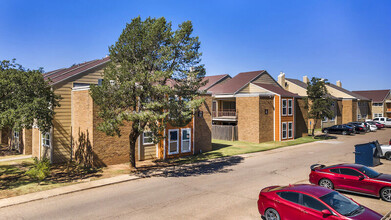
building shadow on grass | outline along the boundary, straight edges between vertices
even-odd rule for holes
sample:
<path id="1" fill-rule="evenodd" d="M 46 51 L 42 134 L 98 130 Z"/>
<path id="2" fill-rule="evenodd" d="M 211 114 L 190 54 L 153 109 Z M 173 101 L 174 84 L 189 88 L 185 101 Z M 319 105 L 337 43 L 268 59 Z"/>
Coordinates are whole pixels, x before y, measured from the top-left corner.
<path id="1" fill-rule="evenodd" d="M 149 177 L 153 176 L 162 177 L 185 177 L 205 175 L 213 174 L 218 173 L 227 173 L 233 171 L 232 166 L 238 165 L 240 163 L 245 159 L 240 156 L 232 156 L 230 157 L 222 157 L 215 159 L 193 163 L 189 163 L 177 164 L 169 166 L 163 168 L 153 169 L 145 169 L 139 168 L 135 175 L 142 177 Z"/>
<path id="2" fill-rule="evenodd" d="M 232 145 L 225 144 L 215 143 L 212 142 L 212 150 L 215 151 L 213 150 L 218 150 L 224 148 L 232 146 Z"/>
<path id="3" fill-rule="evenodd" d="M 338 139 L 338 137 L 334 135 L 324 134 L 320 135 L 315 135 L 314 139 L 329 140 L 334 139 Z"/>

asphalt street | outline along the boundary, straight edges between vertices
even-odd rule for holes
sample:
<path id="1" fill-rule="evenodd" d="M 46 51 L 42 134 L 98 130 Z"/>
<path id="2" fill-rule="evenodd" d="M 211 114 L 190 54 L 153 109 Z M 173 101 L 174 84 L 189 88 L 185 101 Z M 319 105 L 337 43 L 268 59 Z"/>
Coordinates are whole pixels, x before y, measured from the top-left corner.
<path id="1" fill-rule="evenodd" d="M 259 192 L 263 187 L 274 185 L 282 185 L 298 183 L 308 183 L 308 176 L 311 164 L 319 163 L 329 165 L 346 162 L 354 163 L 354 145 L 374 140 L 384 143 L 391 139 L 391 129 L 387 129 L 376 132 L 351 136 L 344 136 L 336 135 L 336 139 L 294 146 L 263 152 L 225 158 L 209 163 L 179 167 L 173 167 L 156 176 L 141 179 L 65 195 L 0 209 L 0 219 L 159 219 L 260 219 L 256 204 Z M 347 194 L 356 201 L 375 210 L 380 213 L 385 214 L 391 210 L 391 204 L 376 198 Z M 383 164 L 374 169 L 384 173 L 391 173 L 391 161 L 382 160 Z"/>

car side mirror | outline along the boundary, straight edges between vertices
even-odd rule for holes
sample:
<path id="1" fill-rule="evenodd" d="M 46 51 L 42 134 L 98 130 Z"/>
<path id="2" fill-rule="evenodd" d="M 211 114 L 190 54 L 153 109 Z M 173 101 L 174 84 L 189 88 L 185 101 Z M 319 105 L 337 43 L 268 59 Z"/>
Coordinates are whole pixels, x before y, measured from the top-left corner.
<path id="1" fill-rule="evenodd" d="M 363 180 L 365 177 L 362 175 L 358 176 L 359 181 L 360 180 Z"/>
<path id="2" fill-rule="evenodd" d="M 329 216 L 332 215 L 330 211 L 326 209 L 325 209 L 321 211 L 322 213 L 324 218 Z"/>

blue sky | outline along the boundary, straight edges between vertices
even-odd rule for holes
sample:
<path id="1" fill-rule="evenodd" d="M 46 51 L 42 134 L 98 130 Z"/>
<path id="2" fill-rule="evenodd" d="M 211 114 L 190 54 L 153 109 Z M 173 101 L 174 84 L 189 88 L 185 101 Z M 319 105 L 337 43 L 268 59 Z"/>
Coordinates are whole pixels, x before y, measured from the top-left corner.
<path id="1" fill-rule="evenodd" d="M 200 37 L 204 63 L 207 71 L 207 75 L 226 74 L 233 76 L 240 72 L 265 69 L 276 79 L 280 71 L 285 71 L 286 77 L 302 79 L 302 75 L 315 76 L 329 79 L 333 84 L 337 80 L 341 80 L 344 87 L 350 90 L 379 89 L 390 89 L 391 49 L 391 1 L 330 0 L 286 1 L 271 0 L 263 1 L 124 1 L 117 0 L 106 1 L 37 1 L 0 0 L 0 60 L 16 58 L 18 63 L 30 68 L 43 67 L 45 71 L 69 66 L 73 64 L 104 57 L 108 52 L 108 46 L 115 43 L 127 22 L 139 15 L 143 18 L 164 16 L 176 26 L 185 20 L 192 20 L 194 27 L 194 34 Z"/>

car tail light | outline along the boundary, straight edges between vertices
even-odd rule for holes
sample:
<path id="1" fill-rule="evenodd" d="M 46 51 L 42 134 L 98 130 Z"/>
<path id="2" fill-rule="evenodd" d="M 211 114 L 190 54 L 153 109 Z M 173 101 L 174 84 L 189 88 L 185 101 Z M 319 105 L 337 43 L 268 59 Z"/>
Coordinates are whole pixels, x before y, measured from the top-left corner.
<path id="1" fill-rule="evenodd" d="M 352 131 L 352 129 L 349 129 L 349 131 Z"/>

